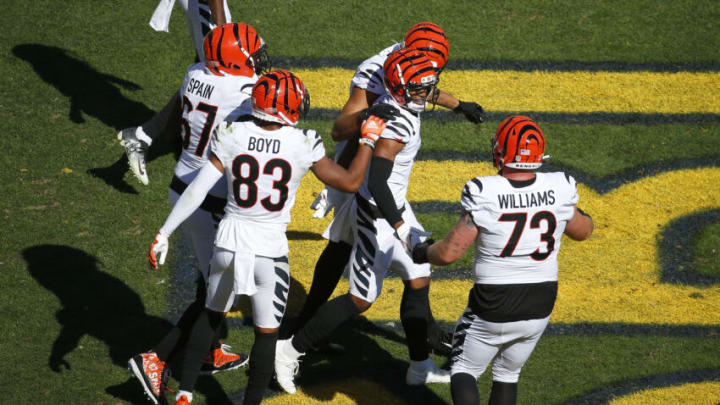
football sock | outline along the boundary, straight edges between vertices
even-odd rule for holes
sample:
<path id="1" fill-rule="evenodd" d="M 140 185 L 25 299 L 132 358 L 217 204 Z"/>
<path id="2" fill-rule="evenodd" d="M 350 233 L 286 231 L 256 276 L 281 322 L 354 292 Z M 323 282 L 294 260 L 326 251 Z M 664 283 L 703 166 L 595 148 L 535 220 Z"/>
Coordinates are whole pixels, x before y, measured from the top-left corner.
<path id="1" fill-rule="evenodd" d="M 353 318 L 361 312 L 353 302 L 349 294 L 345 294 L 326 303 L 319 308 L 315 316 L 309 320 L 305 326 L 295 335 L 292 341 L 293 347 L 301 353 L 305 353 L 312 349 L 314 345 L 329 337 L 335 329 L 345 322 Z"/>
<path id="2" fill-rule="evenodd" d="M 161 361 L 167 361 L 183 348 L 192 330 L 192 327 L 203 310 L 205 304 L 195 301 L 185 310 L 175 326 L 171 330 L 153 349 Z"/>
<path id="3" fill-rule="evenodd" d="M 278 333 L 261 333 L 256 330 L 254 343 L 251 349 L 248 372 L 249 376 L 244 398 L 243 405 L 253 405 L 261 403 L 266 388 L 269 384 L 274 371 L 275 348 L 278 337 Z"/>
<path id="4" fill-rule="evenodd" d="M 329 241 L 319 258 L 315 267 L 312 283 L 304 304 L 298 317 L 295 328 L 295 332 L 303 327 L 313 315 L 314 316 L 320 306 L 326 302 L 336 287 L 349 260 L 352 249 L 352 246 L 346 243 Z"/>
<path id="5" fill-rule="evenodd" d="M 451 395 L 454 405 L 479 405 L 480 401 L 476 378 L 467 373 L 458 373 L 451 376 Z"/>
<path id="6" fill-rule="evenodd" d="M 488 405 L 515 405 L 517 400 L 517 383 L 510 383 L 495 381 L 493 381 L 491 392 L 489 400 Z"/>
<path id="7" fill-rule="evenodd" d="M 194 325 L 185 348 L 182 370 L 182 374 L 179 389 L 192 392 L 194 386 L 201 368 L 204 357 L 209 349 L 225 314 L 207 310 L 203 310 Z"/>
<path id="8" fill-rule="evenodd" d="M 136 133 L 136 136 L 140 139 L 149 144 L 163 134 L 171 121 L 171 120 L 179 122 L 182 112 L 181 105 L 180 93 L 178 90 L 171 98 L 168 103 L 149 120 L 142 124 L 142 125 Z M 143 135 L 143 134 L 150 138 L 150 143 Z"/>
<path id="9" fill-rule="evenodd" d="M 428 314 L 429 300 L 428 296 L 429 286 L 418 289 L 412 289 L 406 284 L 401 301 L 400 316 L 401 320 L 406 336 L 410 359 L 416 361 L 421 361 L 428 358 L 429 352 L 427 338 L 428 340 L 427 318 Z"/>

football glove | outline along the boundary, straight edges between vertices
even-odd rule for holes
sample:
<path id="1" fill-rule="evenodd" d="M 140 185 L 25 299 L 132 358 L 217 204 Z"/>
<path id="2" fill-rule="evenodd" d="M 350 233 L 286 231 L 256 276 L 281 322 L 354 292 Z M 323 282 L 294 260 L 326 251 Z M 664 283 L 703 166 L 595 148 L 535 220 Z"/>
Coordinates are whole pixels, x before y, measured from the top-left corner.
<path id="1" fill-rule="evenodd" d="M 325 217 L 333 207 L 333 204 L 329 201 L 328 196 L 328 190 L 326 186 L 317 196 L 313 203 L 309 207 L 315 211 L 311 217 L 319 219 Z"/>
<path id="2" fill-rule="evenodd" d="M 375 143 L 379 138 L 386 126 L 386 123 L 380 118 L 376 116 L 371 115 L 362 123 L 360 143 L 368 146 L 374 149 Z"/>
<path id="3" fill-rule="evenodd" d="M 369 116 L 373 115 L 381 119 L 386 123 L 393 120 L 395 117 L 400 115 L 400 112 L 397 108 L 390 104 L 383 103 L 379 103 L 374 105 L 369 108 L 362 111 L 359 116 L 359 119 L 361 123 L 366 120 Z"/>
<path id="4" fill-rule="evenodd" d="M 484 122 L 485 118 L 485 113 L 482 107 L 478 104 L 474 102 L 470 102 L 460 101 L 458 106 L 452 110 L 456 113 L 460 113 L 464 114 L 467 119 L 471 122 L 476 124 Z"/>
<path id="5" fill-rule="evenodd" d="M 150 247 L 150 250 L 148 255 L 148 259 L 151 269 L 158 270 L 159 265 L 163 265 L 165 261 L 169 248 L 168 237 L 162 233 L 158 232 L 155 238 Z"/>
<path id="6" fill-rule="evenodd" d="M 432 234 L 411 226 L 407 223 L 403 223 L 401 226 L 396 229 L 396 237 L 400 240 L 409 256 L 413 257 L 412 256 L 412 252 L 415 246 L 423 241 Z"/>

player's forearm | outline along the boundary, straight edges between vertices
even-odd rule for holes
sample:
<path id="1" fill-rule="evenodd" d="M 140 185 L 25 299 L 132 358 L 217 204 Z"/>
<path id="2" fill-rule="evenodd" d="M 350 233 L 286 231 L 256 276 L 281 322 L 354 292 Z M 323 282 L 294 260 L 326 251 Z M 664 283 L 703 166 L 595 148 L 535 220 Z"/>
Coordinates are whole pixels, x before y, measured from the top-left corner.
<path id="1" fill-rule="evenodd" d="M 395 229 L 403 222 L 402 217 L 387 181 L 391 174 L 394 162 L 385 158 L 375 156 L 372 158 L 368 182 L 368 188 L 376 203 L 379 210 L 390 225 Z"/>
<path id="2" fill-rule="evenodd" d="M 356 155 L 360 145 L 354 137 L 348 141 L 345 146 L 342 150 L 340 155 L 337 160 L 337 164 L 345 168 L 348 168 Z"/>
<path id="3" fill-rule="evenodd" d="M 199 208 L 208 192 L 219 179 L 223 175 L 211 163 L 207 163 L 179 198 L 160 230 L 161 233 L 168 237 L 194 212 Z"/>
<path id="4" fill-rule="evenodd" d="M 460 101 L 451 94 L 446 92 L 442 90 L 436 89 L 439 94 L 436 101 L 436 105 L 444 107 L 448 109 L 453 110 L 458 106 Z"/>
<path id="5" fill-rule="evenodd" d="M 224 0 L 209 0 L 209 5 L 214 23 L 218 26 L 225 24 L 227 21 L 224 8 L 224 3 L 223 5 Z"/>
<path id="6" fill-rule="evenodd" d="M 357 152 L 348 169 L 347 180 L 348 189 L 343 191 L 354 193 L 359 189 L 363 182 L 372 154 L 372 148 L 366 145 L 360 145 L 356 142 L 350 142 L 345 149 L 347 149 L 353 144 L 354 148 Z"/>
<path id="7" fill-rule="evenodd" d="M 337 142 L 338 141 L 347 140 L 355 136 L 359 133 L 361 124 L 358 119 L 359 115 L 362 111 L 357 111 L 349 114 L 343 113 L 335 120 L 331 133 L 333 140 Z"/>

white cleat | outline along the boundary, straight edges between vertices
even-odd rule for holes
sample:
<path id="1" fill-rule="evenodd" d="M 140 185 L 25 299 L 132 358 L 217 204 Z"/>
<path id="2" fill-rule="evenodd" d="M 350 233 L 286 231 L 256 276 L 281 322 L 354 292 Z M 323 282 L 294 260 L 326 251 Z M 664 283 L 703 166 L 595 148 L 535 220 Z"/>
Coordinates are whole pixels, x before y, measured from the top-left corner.
<path id="1" fill-rule="evenodd" d="M 138 127 L 134 127 L 132 128 L 127 128 L 120 131 L 117 136 L 120 143 L 125 149 L 129 164 L 129 166 L 135 176 L 142 184 L 147 185 L 149 181 L 146 170 L 145 155 L 149 145 L 145 142 L 137 138 L 135 133 Z"/>
<path id="2" fill-rule="evenodd" d="M 297 374 L 299 369 L 299 360 L 291 357 L 285 354 L 284 347 L 286 345 L 290 345 L 291 343 L 290 339 L 277 341 L 274 367 L 275 369 L 275 377 L 280 387 L 286 392 L 290 394 L 295 394 L 297 390 L 294 382 L 294 378 Z"/>
<path id="3" fill-rule="evenodd" d="M 450 371 L 437 368 L 432 359 L 429 358 L 422 362 L 415 362 L 415 367 L 411 361 L 411 366 L 408 368 L 406 376 L 406 384 L 413 386 L 422 385 L 428 383 L 450 383 L 451 376 Z"/>

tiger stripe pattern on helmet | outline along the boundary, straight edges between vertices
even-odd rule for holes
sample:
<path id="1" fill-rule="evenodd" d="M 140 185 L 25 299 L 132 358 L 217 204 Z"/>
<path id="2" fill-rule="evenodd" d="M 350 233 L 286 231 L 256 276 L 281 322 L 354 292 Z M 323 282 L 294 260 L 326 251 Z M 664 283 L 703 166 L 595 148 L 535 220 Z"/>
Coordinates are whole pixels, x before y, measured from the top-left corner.
<path id="1" fill-rule="evenodd" d="M 252 104 L 253 116 L 261 120 L 278 123 L 284 125 L 295 126 L 300 119 L 306 115 L 309 109 L 310 101 L 309 93 L 300 79 L 289 71 L 283 70 L 276 70 L 263 75 L 254 85 L 252 94 L 253 100 Z"/>
<path id="2" fill-rule="evenodd" d="M 509 116 L 500 123 L 495 135 L 491 141 L 491 145 L 493 152 L 493 159 L 495 167 L 499 170 L 505 167 L 520 169 L 537 169 L 542 165 L 542 161 L 544 157 L 545 145 L 545 136 L 535 121 L 528 117 L 522 116 Z"/>
<path id="3" fill-rule="evenodd" d="M 207 69 L 217 75 L 227 74 L 251 77 L 255 74 L 260 75 L 269 69 L 269 62 L 264 41 L 252 26 L 242 23 L 228 23 L 213 29 L 206 36 L 204 42 L 204 50 Z"/>
<path id="4" fill-rule="evenodd" d="M 448 60 L 450 48 L 449 42 L 443 29 L 431 22 L 421 22 L 414 25 L 406 34 L 404 41 L 404 47 L 418 49 L 428 57 L 439 73 L 443 70 Z"/>
<path id="5" fill-rule="evenodd" d="M 432 94 L 438 81 L 436 70 L 427 57 L 421 51 L 410 48 L 402 48 L 391 53 L 387 58 L 383 66 L 384 76 L 384 83 L 388 94 L 400 105 L 414 112 L 421 112 L 425 109 L 426 100 L 420 103 L 414 101 L 411 95 L 411 91 L 427 89 L 427 95 Z"/>

